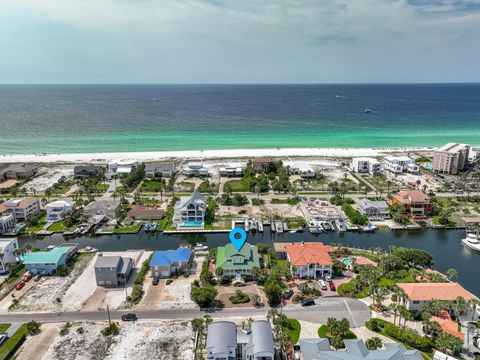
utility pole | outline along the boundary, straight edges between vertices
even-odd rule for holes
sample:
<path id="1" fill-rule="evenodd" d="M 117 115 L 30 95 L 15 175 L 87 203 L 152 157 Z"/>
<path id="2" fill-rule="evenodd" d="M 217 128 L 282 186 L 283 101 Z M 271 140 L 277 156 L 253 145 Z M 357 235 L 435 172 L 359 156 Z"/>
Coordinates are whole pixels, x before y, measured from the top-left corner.
<path id="1" fill-rule="evenodd" d="M 111 320 L 109 308 L 108 303 L 107 305 L 107 312 L 109 324 L 110 327 L 111 325 Z"/>

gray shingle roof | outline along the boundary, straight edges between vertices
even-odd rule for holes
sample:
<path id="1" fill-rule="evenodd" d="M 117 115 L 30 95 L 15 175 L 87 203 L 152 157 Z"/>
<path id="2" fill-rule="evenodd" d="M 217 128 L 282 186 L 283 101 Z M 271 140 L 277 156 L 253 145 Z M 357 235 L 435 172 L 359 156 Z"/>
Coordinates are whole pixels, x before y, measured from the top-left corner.
<path id="1" fill-rule="evenodd" d="M 121 256 L 98 256 L 94 266 L 96 268 L 117 268 L 121 260 Z"/>

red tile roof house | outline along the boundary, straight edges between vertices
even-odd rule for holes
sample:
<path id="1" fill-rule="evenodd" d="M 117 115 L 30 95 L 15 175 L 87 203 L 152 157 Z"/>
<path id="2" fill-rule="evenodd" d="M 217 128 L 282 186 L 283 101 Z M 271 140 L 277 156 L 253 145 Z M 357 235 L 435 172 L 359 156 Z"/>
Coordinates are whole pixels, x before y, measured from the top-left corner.
<path id="1" fill-rule="evenodd" d="M 443 332 L 445 332 L 455 336 L 461 339 L 462 340 L 464 340 L 464 335 L 462 332 L 458 331 L 458 324 L 456 321 L 452 320 L 448 312 L 449 311 L 441 311 L 438 316 L 432 316 L 430 320 L 432 322 L 437 322 L 440 326 Z"/>
<path id="2" fill-rule="evenodd" d="M 421 312 L 425 306 L 429 304 L 433 300 L 438 300 L 444 303 L 446 309 L 448 306 L 447 302 L 454 300 L 458 297 L 462 297 L 466 300 L 477 298 L 459 284 L 454 282 L 447 282 L 445 283 L 400 283 L 396 285 L 403 290 L 407 296 L 407 301 L 406 305 L 407 309 L 412 311 Z"/>
<path id="3" fill-rule="evenodd" d="M 392 195 L 389 201 L 389 205 L 399 205 L 404 206 L 408 215 L 414 220 L 425 220 L 427 216 L 431 214 L 432 208 L 432 204 L 431 200 L 429 196 L 423 192 L 419 190 L 408 190 L 406 191 L 400 191 L 396 194 Z"/>
<path id="4" fill-rule="evenodd" d="M 293 275 L 302 278 L 310 277 L 315 278 L 318 276 L 322 277 L 326 275 L 332 275 L 333 269 L 333 262 L 329 253 L 335 251 L 335 248 L 331 246 L 327 246 L 320 242 L 303 242 L 299 243 L 286 244 L 285 248 L 287 253 L 287 259 L 289 262 Z"/>

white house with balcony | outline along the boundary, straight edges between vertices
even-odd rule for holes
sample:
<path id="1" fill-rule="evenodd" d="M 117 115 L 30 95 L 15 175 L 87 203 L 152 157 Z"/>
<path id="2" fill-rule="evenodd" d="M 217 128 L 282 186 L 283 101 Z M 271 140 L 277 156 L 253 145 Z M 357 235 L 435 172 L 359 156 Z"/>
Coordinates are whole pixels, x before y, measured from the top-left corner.
<path id="1" fill-rule="evenodd" d="M 298 162 L 291 162 L 285 161 L 284 164 L 290 175 L 299 175 L 304 179 L 313 179 L 316 177 L 316 173 L 312 166 L 306 163 Z"/>
<path id="2" fill-rule="evenodd" d="M 208 177 L 209 175 L 209 171 L 207 167 L 205 167 L 202 161 L 195 161 L 187 163 L 183 170 L 183 174 L 187 176 L 191 176 Z"/>
<path id="3" fill-rule="evenodd" d="M 381 162 L 374 158 L 353 158 L 352 161 L 352 169 L 355 173 L 364 174 L 376 175 L 380 175 L 382 171 L 382 166 Z"/>
<path id="4" fill-rule="evenodd" d="M 131 173 L 133 168 L 137 166 L 139 164 L 138 160 L 128 159 L 116 159 L 118 160 L 113 160 L 108 163 L 108 165 L 107 178 L 111 179 L 112 177 L 116 175 L 129 174 Z"/>
<path id="5" fill-rule="evenodd" d="M 188 197 L 181 197 L 177 204 L 174 206 L 174 210 L 173 225 L 177 228 L 203 228 L 205 224 L 204 221 L 207 208 L 205 201 L 203 197 L 199 192 L 196 191 Z"/>
<path id="6" fill-rule="evenodd" d="M 8 264 L 16 264 L 16 259 L 15 251 L 19 248 L 17 238 L 0 238 L 0 274 L 7 272 Z"/>
<path id="7" fill-rule="evenodd" d="M 384 168 L 389 171 L 395 174 L 409 173 L 414 174 L 418 174 L 420 170 L 419 166 L 418 166 L 413 159 L 407 156 L 393 157 L 395 156 L 388 156 L 384 158 Z"/>
<path id="8" fill-rule="evenodd" d="M 66 214 L 70 213 L 73 210 L 74 204 L 73 202 L 65 200 L 58 200 L 51 202 L 45 206 L 46 213 L 46 217 L 47 221 L 60 221 L 64 218 Z"/>

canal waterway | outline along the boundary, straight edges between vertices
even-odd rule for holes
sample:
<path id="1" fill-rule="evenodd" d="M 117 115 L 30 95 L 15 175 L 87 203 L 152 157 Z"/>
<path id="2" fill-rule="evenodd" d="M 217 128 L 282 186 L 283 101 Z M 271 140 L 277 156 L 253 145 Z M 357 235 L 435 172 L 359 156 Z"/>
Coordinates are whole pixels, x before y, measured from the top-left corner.
<path id="1" fill-rule="evenodd" d="M 249 234 L 247 241 L 253 244 L 262 242 L 270 245 L 274 242 L 309 241 L 321 241 L 327 244 L 334 242 L 365 249 L 378 246 L 387 249 L 391 246 L 401 246 L 422 249 L 429 252 L 433 255 L 436 270 L 444 272 L 450 268 L 456 269 L 459 275 L 456 280 L 473 293 L 480 297 L 480 254 L 463 247 L 461 240 L 465 235 L 465 231 L 457 230 L 440 230 L 425 229 L 410 231 L 378 231 L 371 233 L 348 232 L 339 234 L 334 232 L 314 235 L 307 232 L 277 234 L 267 231 L 263 233 Z M 20 246 L 24 246 L 28 243 L 41 249 L 53 244 L 57 245 L 67 241 L 78 243 L 80 247 L 91 246 L 103 251 L 119 251 L 129 249 L 136 249 L 159 250 L 175 248 L 182 244 L 206 243 L 210 248 L 225 245 L 228 241 L 228 233 L 189 234 L 179 234 L 147 233 L 141 232 L 137 234 L 92 236 L 77 237 L 73 239 L 67 240 L 61 235 L 53 235 L 42 239 L 25 237 L 19 239 Z"/>

